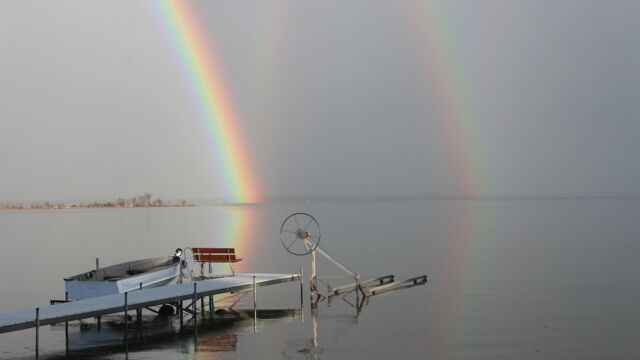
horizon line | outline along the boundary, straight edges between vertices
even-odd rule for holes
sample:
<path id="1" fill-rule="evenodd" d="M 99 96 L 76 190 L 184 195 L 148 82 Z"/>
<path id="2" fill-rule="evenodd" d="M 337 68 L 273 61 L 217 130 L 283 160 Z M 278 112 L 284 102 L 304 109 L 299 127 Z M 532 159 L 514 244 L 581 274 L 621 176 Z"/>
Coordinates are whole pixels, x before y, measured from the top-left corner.
<path id="1" fill-rule="evenodd" d="M 476 200 L 518 200 L 522 201 L 529 200 L 561 200 L 582 199 L 587 200 L 594 199 L 623 199 L 640 198 L 640 192 L 596 192 L 592 193 L 515 193 L 471 195 L 450 193 L 420 194 L 412 194 L 400 195 L 396 194 L 374 195 L 312 195 L 308 196 L 296 195 L 264 196 L 262 201 L 236 201 L 226 198 L 212 198 L 204 197 L 190 198 L 186 197 L 172 198 L 155 196 L 169 202 L 184 200 L 193 202 L 197 205 L 255 205 L 276 202 L 319 202 L 342 201 L 387 201 L 436 200 L 440 201 L 447 200 Z M 127 198 L 129 197 L 83 199 L 33 200 L 28 201 L 22 200 L 0 200 L 0 205 L 21 205 L 41 203 L 45 202 L 66 204 L 71 203 L 79 203 L 83 204 L 101 201 L 113 201 L 119 198 Z"/>

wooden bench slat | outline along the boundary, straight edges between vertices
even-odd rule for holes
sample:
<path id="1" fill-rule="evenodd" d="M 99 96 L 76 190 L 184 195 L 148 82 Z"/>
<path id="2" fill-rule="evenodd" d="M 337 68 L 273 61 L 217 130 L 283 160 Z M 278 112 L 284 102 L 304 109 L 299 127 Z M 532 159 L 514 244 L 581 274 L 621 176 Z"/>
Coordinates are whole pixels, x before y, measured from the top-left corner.
<path id="1" fill-rule="evenodd" d="M 192 248 L 193 254 L 193 258 L 195 262 L 204 263 L 228 263 L 232 265 L 233 263 L 241 261 L 242 259 L 236 257 L 235 250 L 234 248 L 211 248 L 198 247 Z"/>
<path id="2" fill-rule="evenodd" d="M 239 259 L 234 255 L 223 255 L 202 254 L 198 255 L 194 255 L 194 260 L 197 262 L 238 262 L 242 260 L 243 259 Z"/>
<path id="3" fill-rule="evenodd" d="M 235 248 L 207 248 L 200 247 L 196 248 L 192 248 L 192 250 L 194 254 L 201 253 L 215 253 L 228 254 L 226 253 L 234 254 L 235 252 Z"/>

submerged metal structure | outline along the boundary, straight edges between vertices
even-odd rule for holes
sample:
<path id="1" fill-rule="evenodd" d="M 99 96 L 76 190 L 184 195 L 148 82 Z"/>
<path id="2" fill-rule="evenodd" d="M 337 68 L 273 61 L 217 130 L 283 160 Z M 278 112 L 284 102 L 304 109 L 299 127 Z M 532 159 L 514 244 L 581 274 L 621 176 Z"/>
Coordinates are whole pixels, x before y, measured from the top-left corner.
<path id="1" fill-rule="evenodd" d="M 356 292 L 356 301 L 359 305 L 367 297 L 398 289 L 427 283 L 427 275 L 421 275 L 397 282 L 394 275 L 386 275 L 365 280 L 360 280 L 360 274 L 338 260 L 328 252 L 319 246 L 321 236 L 319 224 L 314 217 L 306 213 L 299 212 L 290 215 L 281 223 L 280 234 L 281 242 L 286 251 L 297 256 L 304 256 L 309 255 L 311 260 L 311 273 L 310 277 L 311 303 L 314 308 L 321 299 L 342 295 Z M 316 252 L 328 260 L 347 275 L 318 275 L 317 268 Z M 328 280 L 352 280 L 354 282 L 338 286 L 332 286 Z M 327 295 L 322 295 L 318 288 L 318 281 L 324 282 L 327 286 Z"/>

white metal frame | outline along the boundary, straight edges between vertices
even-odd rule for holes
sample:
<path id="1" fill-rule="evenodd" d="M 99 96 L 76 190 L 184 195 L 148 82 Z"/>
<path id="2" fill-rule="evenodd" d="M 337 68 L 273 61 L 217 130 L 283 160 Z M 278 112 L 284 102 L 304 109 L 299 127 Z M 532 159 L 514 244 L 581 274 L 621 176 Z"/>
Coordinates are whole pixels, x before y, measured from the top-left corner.
<path id="1" fill-rule="evenodd" d="M 365 293 L 361 286 L 359 274 L 340 262 L 325 250 L 318 245 L 312 251 L 312 246 L 305 237 L 305 245 L 310 250 L 311 264 L 310 286 L 311 290 L 311 298 L 312 304 L 316 303 L 319 296 L 317 280 L 326 279 L 353 279 L 355 282 L 335 288 L 328 285 L 330 292 L 335 292 L 336 288 L 343 291 L 350 292 L 355 291 L 358 298 L 361 293 L 365 297 Z M 317 274 L 316 255 L 316 251 L 330 261 L 348 275 L 346 276 L 321 276 Z"/>

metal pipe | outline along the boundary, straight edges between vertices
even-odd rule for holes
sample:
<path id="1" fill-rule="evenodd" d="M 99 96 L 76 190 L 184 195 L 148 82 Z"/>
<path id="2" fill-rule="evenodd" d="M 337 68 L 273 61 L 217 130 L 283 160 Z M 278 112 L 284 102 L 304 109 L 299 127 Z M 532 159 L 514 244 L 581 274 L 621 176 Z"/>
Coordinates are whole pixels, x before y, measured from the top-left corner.
<path id="1" fill-rule="evenodd" d="M 128 324 L 128 292 L 125 292 L 124 295 L 124 315 L 125 331 L 125 335 L 126 335 Z"/>
<path id="2" fill-rule="evenodd" d="M 312 322 L 312 347 L 314 350 L 317 349 L 318 345 L 317 334 L 318 336 L 317 329 L 317 316 L 318 310 L 316 309 L 312 309 L 310 313 L 311 318 Z"/>
<path id="3" fill-rule="evenodd" d="M 193 284 L 193 288 L 192 305 L 194 317 L 197 313 L 197 282 L 194 282 Z"/>
<path id="4" fill-rule="evenodd" d="M 193 313 L 194 325 L 196 340 L 197 338 L 197 281 L 192 284 L 194 285 L 193 296 L 192 307 L 193 305 Z"/>
<path id="5" fill-rule="evenodd" d="M 136 315 L 138 324 L 140 325 L 142 321 L 142 309 L 140 308 L 136 310 Z M 140 282 L 139 285 L 139 290 L 142 290 L 143 286 L 142 282 Z"/>
<path id="6" fill-rule="evenodd" d="M 356 274 L 355 277 L 355 284 L 356 300 L 356 304 L 359 304 L 360 302 L 360 293 L 362 290 L 360 286 L 360 283 L 359 274 Z"/>
<path id="7" fill-rule="evenodd" d="M 69 347 L 68 328 L 68 321 L 65 321 L 65 348 L 66 356 L 68 359 Z M 65 302 L 68 302 L 68 292 L 65 292 Z"/>
<path id="8" fill-rule="evenodd" d="M 126 357 L 124 358 L 128 359 L 128 291 L 123 294 L 125 295 L 124 300 L 124 316 L 125 320 L 124 337 L 125 351 Z"/>
<path id="9" fill-rule="evenodd" d="M 254 312 L 254 317 L 256 316 L 257 312 L 257 303 L 256 284 L 256 277 L 254 274 L 253 279 L 253 294 L 254 296 L 253 300 Z"/>
<path id="10" fill-rule="evenodd" d="M 300 299 L 301 309 L 305 308 L 304 307 L 303 300 L 303 296 L 304 290 L 303 292 L 304 273 L 304 269 L 305 268 L 301 267 L 300 272 L 300 278 L 299 276 L 300 282 Z"/>
<path id="11" fill-rule="evenodd" d="M 36 307 L 36 312 L 35 325 L 36 331 L 35 336 L 36 334 L 35 347 L 36 359 L 40 358 L 39 357 L 39 309 L 40 311 L 39 306 L 37 309 Z"/>
<path id="12" fill-rule="evenodd" d="M 312 264 L 310 282 L 310 284 L 312 292 L 314 292 L 317 290 L 316 283 L 317 274 L 316 273 L 316 260 L 315 251 L 314 251 L 310 253 Z"/>
<path id="13" fill-rule="evenodd" d="M 180 327 L 180 331 L 182 331 L 183 325 L 183 302 L 181 299 L 179 302 L 179 309 Z"/>
<path id="14" fill-rule="evenodd" d="M 360 286 L 368 286 L 374 284 L 372 283 L 377 283 L 382 285 L 394 282 L 394 275 L 387 275 L 382 277 L 367 279 L 369 280 L 360 281 Z M 332 287 L 332 292 L 338 293 L 344 290 L 350 290 L 355 287 L 355 283 L 351 283 L 346 285 L 336 287 Z M 323 276 L 317 278 L 327 279 L 332 278 Z"/>
<path id="15" fill-rule="evenodd" d="M 256 285 L 256 277 L 254 274 L 253 279 L 253 293 L 254 297 L 253 301 L 254 309 L 254 332 L 256 332 L 257 324 L 257 304 Z"/>
<path id="16" fill-rule="evenodd" d="M 346 266 L 338 261 L 334 257 L 318 246 L 317 246 L 315 250 L 319 251 L 321 254 L 331 261 L 337 266 L 343 270 L 344 271 L 353 276 L 355 276 L 357 273 L 350 269 Z"/>

